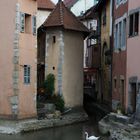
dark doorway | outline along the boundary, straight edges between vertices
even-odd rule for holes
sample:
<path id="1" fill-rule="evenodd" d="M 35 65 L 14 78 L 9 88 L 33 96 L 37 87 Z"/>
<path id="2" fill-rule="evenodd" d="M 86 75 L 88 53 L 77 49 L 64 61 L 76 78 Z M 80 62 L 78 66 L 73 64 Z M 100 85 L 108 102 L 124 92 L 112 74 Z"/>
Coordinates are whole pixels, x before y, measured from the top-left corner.
<path id="1" fill-rule="evenodd" d="M 119 81 L 121 82 L 120 87 L 120 98 L 121 102 L 120 100 L 121 104 L 122 109 L 126 108 L 124 106 L 124 80 Z"/>
<path id="2" fill-rule="evenodd" d="M 136 83 L 131 83 L 131 97 L 130 101 L 131 99 L 132 111 L 133 113 L 136 112 Z"/>

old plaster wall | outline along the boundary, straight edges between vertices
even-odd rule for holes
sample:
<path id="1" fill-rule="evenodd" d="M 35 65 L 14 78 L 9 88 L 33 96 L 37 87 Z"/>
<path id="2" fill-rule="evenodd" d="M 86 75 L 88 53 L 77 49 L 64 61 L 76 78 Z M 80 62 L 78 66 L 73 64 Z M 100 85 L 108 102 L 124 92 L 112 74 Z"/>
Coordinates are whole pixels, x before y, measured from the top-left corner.
<path id="1" fill-rule="evenodd" d="M 66 105 L 71 107 L 76 106 L 82 106 L 83 102 L 83 52 L 84 46 L 83 37 L 81 33 L 69 31 L 65 31 L 64 34 L 64 57 L 63 74 L 63 92 L 64 98 L 66 102 Z"/>
<path id="2" fill-rule="evenodd" d="M 39 9 L 37 12 L 37 28 L 39 28 L 45 21 L 51 12 L 52 11 L 42 10 Z"/>
<path id="3" fill-rule="evenodd" d="M 66 31 L 56 30 L 58 29 L 52 30 L 48 29 L 46 35 L 46 67 L 45 74 L 53 73 L 55 76 L 55 93 L 63 96 L 64 100 L 65 100 L 66 106 L 72 107 L 77 106 L 81 106 L 83 102 L 83 44 L 83 36 L 79 33 L 70 31 Z M 54 42 L 54 37 L 55 39 L 56 42 Z"/>
<path id="4" fill-rule="evenodd" d="M 18 0 L 13 0 L 9 2 L 9 0 L 3 0 L 5 1 L 0 1 L 0 10 L 1 8 L 0 16 L 3 17 L 2 20 L 0 20 L 1 29 L 0 34 L 0 66 L 1 70 L 0 75 L 0 116 L 2 116 L 6 117 L 10 116 L 12 112 L 11 110 L 10 97 L 14 95 L 13 88 L 13 67 L 14 69 L 13 62 L 13 47 L 14 37 L 16 14 L 16 1 Z M 6 8 L 7 10 L 8 8 L 8 12 L 4 12 Z"/>
<path id="5" fill-rule="evenodd" d="M 137 84 L 136 91 L 136 112 L 137 116 L 140 116 L 140 108 L 139 110 L 140 104 L 140 93 L 139 89 L 138 84 L 140 80 L 140 73 L 139 69 L 140 69 L 138 61 L 140 60 L 140 56 L 139 54 L 140 50 L 139 46 L 140 40 L 139 32 L 138 35 L 133 37 L 128 37 L 127 42 L 127 76 L 126 93 L 128 94 L 127 99 L 126 105 L 128 108 L 129 110 L 131 107 L 131 99 L 129 99 L 133 96 L 131 95 L 132 93 L 132 89 L 130 85 L 130 79 L 133 79 L 131 78 L 136 77 L 135 83 Z M 129 0 L 129 6 L 128 4 L 129 10 L 128 14 L 134 14 L 132 13 L 139 12 L 140 10 L 140 6 L 139 8 L 140 2 L 140 1 L 134 0 Z M 140 23 L 139 25 L 139 30 L 140 28 Z M 139 20 L 140 22 L 140 17 Z M 140 117 L 139 118 L 140 120 Z"/>
<path id="6" fill-rule="evenodd" d="M 22 33 L 19 34 L 19 90 L 18 97 L 19 101 L 18 108 L 18 118 L 22 118 L 35 117 L 36 115 L 36 89 L 37 83 L 36 84 L 37 71 L 36 73 L 37 57 L 36 51 L 37 49 L 37 39 L 36 35 L 33 35 L 32 28 L 32 20 L 30 23 L 30 32 Z M 20 10 L 22 12 L 30 14 L 32 16 L 36 16 L 37 12 L 37 2 L 32 0 L 33 1 L 25 0 L 19 0 Z M 23 80 L 24 70 L 24 65 L 30 65 L 31 69 L 30 75 L 31 79 L 31 81 L 29 85 L 24 84 L 24 78 Z"/>
<path id="7" fill-rule="evenodd" d="M 50 30 L 48 29 L 46 33 L 46 47 L 45 62 L 45 77 L 47 77 L 47 75 L 51 73 L 55 75 L 55 94 L 58 90 L 58 68 L 59 58 L 58 60 L 60 51 L 59 44 L 60 34 L 59 30 L 55 29 L 57 30 Z"/>
<path id="8" fill-rule="evenodd" d="M 113 61 L 112 78 L 113 80 L 112 85 L 113 89 L 112 87 L 112 109 L 115 110 L 117 109 L 117 104 L 121 102 L 121 80 L 124 80 L 124 99 L 123 108 L 126 108 L 126 57 L 127 51 L 126 52 L 127 40 L 126 38 L 126 46 L 123 47 L 123 50 L 122 48 L 120 52 L 118 48 L 115 48 L 115 37 L 113 40 L 114 45 L 113 48 L 114 46 L 113 57 Z M 114 38 L 115 36 L 115 31 L 116 33 L 115 28 L 117 23 L 118 25 L 118 23 L 126 18 L 127 18 L 128 6 L 128 2 L 125 3 L 118 6 L 120 7 L 116 6 L 116 3 L 114 3 Z M 115 84 L 115 79 L 116 81 L 116 87 Z"/>
<path id="9" fill-rule="evenodd" d="M 103 100 L 108 101 L 106 102 L 110 101 L 109 88 L 109 78 L 110 73 L 109 70 L 110 72 L 108 65 L 105 65 L 104 62 L 104 55 L 103 51 L 104 43 L 106 43 L 108 50 L 110 47 L 110 1 L 108 1 L 105 6 L 106 8 L 106 23 L 107 24 L 103 25 L 103 18 L 100 19 L 102 20 L 101 23 L 102 23 L 101 28 L 101 56 L 102 72 L 102 89 L 101 91 L 103 95 Z M 103 11 L 102 9 L 101 18 L 103 15 Z"/>

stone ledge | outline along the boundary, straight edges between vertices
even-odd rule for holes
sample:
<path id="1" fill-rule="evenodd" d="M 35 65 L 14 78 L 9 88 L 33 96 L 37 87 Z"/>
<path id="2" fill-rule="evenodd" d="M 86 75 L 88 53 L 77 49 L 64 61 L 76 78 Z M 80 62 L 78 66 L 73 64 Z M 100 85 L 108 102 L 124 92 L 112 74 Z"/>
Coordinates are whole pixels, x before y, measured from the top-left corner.
<path id="1" fill-rule="evenodd" d="M 110 133 L 112 139 L 115 138 L 113 139 L 120 140 L 139 140 L 140 138 L 140 127 L 138 124 L 137 126 L 134 124 L 130 124 L 130 118 L 126 116 L 120 115 L 113 113 L 111 113 L 109 114 L 102 119 L 99 123 L 99 129 L 102 134 L 105 134 Z"/>
<path id="2" fill-rule="evenodd" d="M 5 121 L 7 120 L 0 121 L 0 133 L 11 134 L 16 134 L 21 132 L 25 132 L 38 130 L 52 127 L 62 126 L 71 124 L 76 123 L 83 122 L 88 120 L 88 117 L 84 110 L 80 110 L 80 111 L 69 113 L 65 115 L 64 114 L 61 118 L 55 119 L 47 119 L 41 120 L 33 119 L 29 120 L 13 121 Z"/>

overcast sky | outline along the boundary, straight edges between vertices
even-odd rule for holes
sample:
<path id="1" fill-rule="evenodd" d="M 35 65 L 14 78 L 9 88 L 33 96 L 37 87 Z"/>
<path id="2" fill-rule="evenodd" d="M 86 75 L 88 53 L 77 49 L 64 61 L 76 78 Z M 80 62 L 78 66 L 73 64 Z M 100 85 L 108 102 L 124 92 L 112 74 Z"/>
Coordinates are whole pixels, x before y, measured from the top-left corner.
<path id="1" fill-rule="evenodd" d="M 56 4 L 58 1 L 59 0 L 51 0 Z"/>

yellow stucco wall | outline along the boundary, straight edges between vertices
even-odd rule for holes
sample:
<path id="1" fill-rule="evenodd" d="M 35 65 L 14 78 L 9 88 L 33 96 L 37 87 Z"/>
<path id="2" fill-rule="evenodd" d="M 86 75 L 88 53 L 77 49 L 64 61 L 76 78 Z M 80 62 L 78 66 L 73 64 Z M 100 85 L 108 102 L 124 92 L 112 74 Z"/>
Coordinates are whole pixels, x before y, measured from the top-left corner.
<path id="1" fill-rule="evenodd" d="M 109 76 L 110 78 L 109 73 L 110 75 L 109 70 L 109 69 L 108 65 L 106 65 L 102 62 L 104 62 L 103 59 L 104 59 L 103 56 L 103 48 L 105 41 L 107 45 L 108 50 L 110 47 L 110 1 L 111 0 L 107 1 L 106 6 L 106 25 L 103 25 L 102 23 L 101 28 L 101 54 L 102 58 L 101 56 L 102 64 L 101 62 L 102 66 L 102 80 L 103 92 L 102 90 L 103 94 L 103 98 L 105 98 L 102 100 L 108 101 L 110 100 L 109 89 L 110 88 L 109 85 L 110 87 L 109 82 Z M 103 10 L 101 16 L 102 17 L 103 15 Z"/>
<path id="2" fill-rule="evenodd" d="M 106 25 L 103 25 L 102 23 L 101 28 L 101 43 L 102 47 L 105 41 L 106 41 L 108 48 L 110 45 L 110 35 L 109 37 L 110 29 L 110 2 L 109 0 L 106 4 Z"/>

